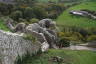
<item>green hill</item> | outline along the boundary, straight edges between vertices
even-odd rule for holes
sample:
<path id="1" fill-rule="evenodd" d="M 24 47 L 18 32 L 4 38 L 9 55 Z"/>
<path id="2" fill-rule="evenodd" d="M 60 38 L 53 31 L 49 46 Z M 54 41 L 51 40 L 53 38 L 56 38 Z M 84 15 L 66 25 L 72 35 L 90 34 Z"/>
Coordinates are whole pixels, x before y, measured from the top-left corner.
<path id="1" fill-rule="evenodd" d="M 96 11 L 96 2 L 85 2 L 87 3 L 83 3 L 79 5 L 77 5 L 68 9 L 61 14 L 57 19 L 58 20 L 56 20 L 58 25 L 67 26 L 73 26 L 87 28 L 92 28 L 96 27 L 96 20 L 91 19 L 79 16 L 74 16 L 68 13 L 72 10 L 79 10 L 86 9 L 94 11 Z"/>

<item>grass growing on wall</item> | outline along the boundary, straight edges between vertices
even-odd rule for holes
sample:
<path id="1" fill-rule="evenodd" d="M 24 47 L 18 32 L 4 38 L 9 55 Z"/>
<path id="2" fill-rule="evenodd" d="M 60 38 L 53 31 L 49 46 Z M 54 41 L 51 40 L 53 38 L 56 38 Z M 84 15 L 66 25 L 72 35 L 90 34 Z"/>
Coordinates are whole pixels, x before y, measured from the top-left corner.
<path id="1" fill-rule="evenodd" d="M 1 30 L 10 31 L 5 24 L 3 20 L 0 19 L 0 28 Z"/>

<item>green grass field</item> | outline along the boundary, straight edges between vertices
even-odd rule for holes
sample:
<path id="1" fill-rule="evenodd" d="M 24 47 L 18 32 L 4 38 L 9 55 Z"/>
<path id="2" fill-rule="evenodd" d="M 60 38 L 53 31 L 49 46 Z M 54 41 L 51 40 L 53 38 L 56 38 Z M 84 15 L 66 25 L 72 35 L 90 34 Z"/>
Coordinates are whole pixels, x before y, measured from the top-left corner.
<path id="1" fill-rule="evenodd" d="M 36 55 L 37 56 L 30 57 L 26 57 L 28 58 L 21 63 L 19 64 L 96 64 L 96 52 L 90 51 L 79 51 L 65 50 L 56 50 L 52 49 L 48 51 L 48 52 Z M 58 56 L 62 58 L 63 60 L 63 62 L 59 63 L 55 62 L 51 60 L 50 59 L 55 56 Z"/>
<path id="2" fill-rule="evenodd" d="M 83 3 L 79 5 L 77 5 L 68 9 L 61 14 L 57 19 L 58 20 L 56 20 L 58 25 L 69 26 L 73 26 L 87 28 L 91 28 L 96 27 L 96 20 L 91 19 L 83 17 L 78 16 L 74 16 L 68 13 L 72 10 L 77 10 L 86 9 L 96 11 L 96 2 L 85 2 L 87 3 Z"/>

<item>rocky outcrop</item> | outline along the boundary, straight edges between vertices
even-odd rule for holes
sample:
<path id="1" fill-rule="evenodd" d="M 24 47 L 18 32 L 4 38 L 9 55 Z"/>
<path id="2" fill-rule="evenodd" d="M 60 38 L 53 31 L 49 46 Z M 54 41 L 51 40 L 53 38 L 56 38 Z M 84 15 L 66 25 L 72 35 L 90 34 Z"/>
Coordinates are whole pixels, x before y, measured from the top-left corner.
<path id="1" fill-rule="evenodd" d="M 50 48 L 56 48 L 57 35 L 56 28 L 56 23 L 50 19 L 44 19 L 42 20 L 37 23 L 30 24 L 27 26 L 25 30 L 26 30 L 26 32 L 31 34 L 35 36 L 33 37 L 36 37 L 38 40 L 39 41 L 42 43 L 46 42 L 47 43 L 48 43 Z"/>
<path id="2" fill-rule="evenodd" d="M 22 36 L 22 34 L 11 33 L 9 32 L 5 32 L 1 30 L 0 31 L 0 64 L 15 64 L 13 63 L 17 60 L 16 59 L 18 56 L 22 58 L 22 56 L 26 55 L 28 53 L 31 55 L 37 53 L 41 47 L 41 44 L 37 41 L 33 43 L 32 42 L 32 41 L 24 39 Z"/>
<path id="3" fill-rule="evenodd" d="M 25 29 L 24 29 L 26 25 L 25 23 L 19 23 L 14 27 L 13 23 L 15 22 L 11 19 L 9 17 L 6 21 L 5 19 L 3 20 L 7 22 L 6 23 L 7 27 L 13 32 L 22 32 L 20 33 L 25 32 Z"/>
<path id="4" fill-rule="evenodd" d="M 30 24 L 26 26 L 24 23 L 18 23 L 15 27 L 12 25 L 12 21 L 10 19 L 8 20 L 7 21 L 7 26 L 13 31 L 17 32 L 18 33 L 19 32 L 29 34 L 37 38 L 37 39 L 40 43 L 44 43 L 47 42 L 45 43 L 50 45 L 48 46 L 51 48 L 56 48 L 57 36 L 56 23 L 50 19 L 45 19 L 41 20 L 37 23 Z"/>
<path id="5" fill-rule="evenodd" d="M 19 55 L 22 59 L 22 56 L 27 54 L 27 53 L 31 54 L 35 53 L 39 50 L 42 50 L 40 51 L 44 52 L 50 48 L 48 47 L 53 48 L 57 49 L 55 48 L 57 48 L 56 43 L 58 39 L 57 36 L 56 23 L 50 19 L 44 19 L 40 21 L 37 23 L 35 23 L 27 25 L 23 23 L 18 23 L 15 27 L 13 23 L 12 25 L 13 21 L 14 20 L 9 19 L 5 21 L 7 22 L 6 23 L 7 27 L 9 27 L 11 31 L 15 32 L 16 33 L 5 32 L 1 30 L 0 31 L 0 62 L 1 62 L 0 64 L 14 64 L 14 61 L 16 61 L 16 59 Z M 36 42 L 33 42 L 29 40 L 26 40 L 24 37 L 24 35 L 33 35 L 31 36 L 36 38 Z"/>
<path id="6" fill-rule="evenodd" d="M 70 14 L 74 15 L 81 16 L 89 18 L 96 19 L 96 15 L 94 13 L 90 12 L 88 11 L 90 10 L 82 10 L 78 11 L 70 11 Z"/>

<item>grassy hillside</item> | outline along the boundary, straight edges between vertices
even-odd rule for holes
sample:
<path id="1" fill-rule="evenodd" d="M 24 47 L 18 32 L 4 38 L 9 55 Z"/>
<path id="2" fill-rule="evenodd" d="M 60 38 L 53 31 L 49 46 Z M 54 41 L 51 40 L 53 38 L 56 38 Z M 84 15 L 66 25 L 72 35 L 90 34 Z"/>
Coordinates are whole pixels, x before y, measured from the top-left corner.
<path id="1" fill-rule="evenodd" d="M 0 19 L 0 29 L 2 30 L 9 31 L 9 30 L 6 25 L 5 25 L 3 20 Z"/>
<path id="2" fill-rule="evenodd" d="M 33 57 L 27 57 L 27 59 L 23 60 L 23 62 L 19 64 L 96 64 L 96 52 L 88 51 L 78 51 L 64 50 L 49 50 L 49 51 L 45 53 L 39 54 Z M 55 57 L 53 56 L 58 56 L 62 58 L 63 60 L 63 62 L 59 63 L 52 61 L 52 57 Z"/>
<path id="3" fill-rule="evenodd" d="M 81 4 L 70 8 L 65 11 L 63 11 L 65 12 L 61 14 L 57 19 L 57 24 L 67 26 L 75 26 L 79 27 L 88 28 L 96 27 L 96 20 L 91 19 L 83 17 L 78 16 L 74 16 L 68 13 L 72 10 L 77 10 L 86 9 L 96 11 L 96 2 L 86 2 L 88 3 L 83 3 Z"/>

